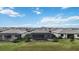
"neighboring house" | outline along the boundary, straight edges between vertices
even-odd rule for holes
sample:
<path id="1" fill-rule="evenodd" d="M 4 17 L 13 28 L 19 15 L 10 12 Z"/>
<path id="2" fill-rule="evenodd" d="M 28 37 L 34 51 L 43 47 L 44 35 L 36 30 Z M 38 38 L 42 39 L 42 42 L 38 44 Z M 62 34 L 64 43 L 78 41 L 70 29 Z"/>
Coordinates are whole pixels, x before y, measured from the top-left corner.
<path id="1" fill-rule="evenodd" d="M 31 34 L 31 38 L 35 40 L 45 40 L 52 39 L 56 36 L 53 34 L 51 34 L 51 32 L 47 30 L 34 30 L 36 31 L 32 31 Z"/>
<path id="2" fill-rule="evenodd" d="M 11 41 L 12 41 L 19 38 L 22 38 L 28 33 L 24 30 L 15 29 L 11 29 L 9 30 L 5 30 L 7 31 L 0 32 L 0 40 Z"/>
<path id="3" fill-rule="evenodd" d="M 53 32 L 53 33 L 57 34 L 58 38 L 60 36 L 63 38 L 68 38 L 66 39 L 73 38 L 79 38 L 79 30 L 73 29 L 75 30 L 69 29 L 64 30 L 66 29 L 62 30 L 64 29 L 60 30 L 57 30 Z"/>

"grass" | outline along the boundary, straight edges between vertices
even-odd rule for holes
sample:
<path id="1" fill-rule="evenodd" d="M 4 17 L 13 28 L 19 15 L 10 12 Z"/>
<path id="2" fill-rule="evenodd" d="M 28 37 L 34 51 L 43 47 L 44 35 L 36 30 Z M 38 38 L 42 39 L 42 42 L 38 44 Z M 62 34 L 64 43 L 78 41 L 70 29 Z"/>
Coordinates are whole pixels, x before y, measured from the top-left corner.
<path id="1" fill-rule="evenodd" d="M 74 42 L 71 42 L 67 39 L 61 39 L 63 40 L 59 40 L 59 42 L 55 42 L 43 41 L 39 41 L 27 42 L 23 42 L 23 41 L 18 43 L 6 42 L 0 42 L 0 51 L 79 51 L 79 40 L 75 40 Z"/>

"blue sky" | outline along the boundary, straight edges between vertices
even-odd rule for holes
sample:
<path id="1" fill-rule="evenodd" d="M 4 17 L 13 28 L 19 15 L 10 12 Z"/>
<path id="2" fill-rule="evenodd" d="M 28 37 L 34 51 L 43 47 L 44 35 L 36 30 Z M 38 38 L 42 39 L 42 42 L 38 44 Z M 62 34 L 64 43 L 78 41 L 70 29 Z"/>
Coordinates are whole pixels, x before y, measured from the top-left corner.
<path id="1" fill-rule="evenodd" d="M 67 28 L 72 27 L 79 27 L 79 7 L 0 7 L 0 27 L 69 27 Z"/>

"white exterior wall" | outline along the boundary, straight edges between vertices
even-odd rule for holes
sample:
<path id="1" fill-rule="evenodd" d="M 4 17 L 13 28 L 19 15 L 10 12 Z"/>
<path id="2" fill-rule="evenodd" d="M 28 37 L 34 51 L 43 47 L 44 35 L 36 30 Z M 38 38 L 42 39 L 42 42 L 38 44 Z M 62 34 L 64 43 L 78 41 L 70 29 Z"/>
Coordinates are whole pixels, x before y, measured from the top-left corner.
<path id="1" fill-rule="evenodd" d="M 74 38 L 79 38 L 77 35 L 79 34 L 74 34 Z"/>
<path id="2" fill-rule="evenodd" d="M 11 39 L 9 39 L 9 41 L 13 41 L 14 40 L 18 38 L 14 36 L 16 35 L 11 35 Z"/>
<path id="3" fill-rule="evenodd" d="M 79 34 L 74 34 L 74 38 L 79 38 L 77 35 Z M 63 38 L 67 38 L 67 34 L 64 34 Z"/>
<path id="4" fill-rule="evenodd" d="M 58 37 L 62 35 L 60 34 L 56 33 L 58 34 L 54 33 L 55 36 Z M 63 37 L 61 38 L 67 38 L 67 34 L 63 34 Z"/>
<path id="5" fill-rule="evenodd" d="M 2 36 L 2 40 L 5 40 L 5 36 L 3 34 Z"/>
<path id="6" fill-rule="evenodd" d="M 61 36 L 59 35 L 61 34 L 55 33 L 53 34 L 57 37 Z"/>
<path id="7" fill-rule="evenodd" d="M 63 34 L 63 37 L 61 38 L 67 38 L 67 34 Z"/>
<path id="8" fill-rule="evenodd" d="M 22 36 L 20 37 L 25 38 L 23 37 L 27 34 L 25 33 L 24 33 L 20 35 Z"/>

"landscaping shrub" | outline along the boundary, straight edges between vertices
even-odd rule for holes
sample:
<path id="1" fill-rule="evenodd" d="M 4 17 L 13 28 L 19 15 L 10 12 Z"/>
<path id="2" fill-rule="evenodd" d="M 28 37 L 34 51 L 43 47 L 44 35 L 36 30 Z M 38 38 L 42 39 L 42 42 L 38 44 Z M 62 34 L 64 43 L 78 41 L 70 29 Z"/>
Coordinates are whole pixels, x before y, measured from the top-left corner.
<path id="1" fill-rule="evenodd" d="M 13 43 L 17 43 L 21 41 L 19 40 L 14 39 L 16 40 L 12 41 Z"/>
<path id="2" fill-rule="evenodd" d="M 58 39 L 62 39 L 62 36 L 59 36 Z"/>
<path id="3" fill-rule="evenodd" d="M 72 35 L 70 38 L 71 43 L 72 42 L 74 41 L 74 37 Z"/>
<path id="4" fill-rule="evenodd" d="M 32 38 L 28 37 L 27 38 L 25 41 L 26 42 L 30 42 L 31 40 L 30 39 Z"/>
<path id="5" fill-rule="evenodd" d="M 14 40 L 13 43 L 17 43 L 23 40 L 21 39 L 23 38 L 18 38 Z"/>
<path id="6" fill-rule="evenodd" d="M 58 42 L 59 40 L 59 39 L 55 37 L 54 39 L 53 37 L 53 42 Z"/>
<path id="7" fill-rule="evenodd" d="M 74 38 L 72 38 L 71 37 L 70 42 L 73 42 L 74 40 Z"/>

